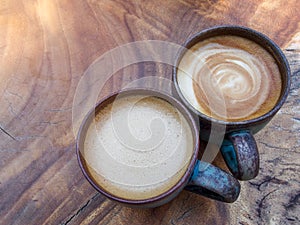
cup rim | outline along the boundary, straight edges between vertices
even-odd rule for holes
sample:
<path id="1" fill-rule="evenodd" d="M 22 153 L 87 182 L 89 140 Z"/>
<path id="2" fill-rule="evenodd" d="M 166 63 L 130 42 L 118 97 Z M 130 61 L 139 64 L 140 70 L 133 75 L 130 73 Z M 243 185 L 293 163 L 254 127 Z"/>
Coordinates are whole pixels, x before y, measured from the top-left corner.
<path id="1" fill-rule="evenodd" d="M 211 122 L 216 123 L 223 125 L 235 126 L 237 127 L 249 124 L 258 124 L 271 118 L 277 113 L 282 106 L 286 100 L 290 89 L 290 82 L 291 73 L 288 61 L 286 57 L 278 45 L 272 40 L 264 34 L 260 32 L 245 26 L 229 25 L 218 25 L 203 30 L 198 32 L 186 40 L 182 48 L 178 52 L 175 61 L 175 66 L 173 66 L 172 77 L 176 91 L 180 98 L 189 109 L 194 113 L 203 119 Z M 180 62 L 186 51 L 200 40 L 203 40 L 212 37 L 222 35 L 232 35 L 246 38 L 256 43 L 269 52 L 271 56 L 275 59 L 277 65 L 280 71 L 281 76 L 286 78 L 282 84 L 282 89 L 280 97 L 275 106 L 271 110 L 264 114 L 258 117 L 251 119 L 239 121 L 227 121 L 211 117 L 204 114 L 194 108 L 183 95 L 178 84 L 177 78 L 177 74 L 178 66 Z"/>
<path id="2" fill-rule="evenodd" d="M 108 198 L 115 201 L 129 205 L 147 205 L 161 200 L 166 198 L 185 186 L 189 180 L 196 164 L 200 144 L 199 133 L 196 122 L 193 116 L 183 104 L 172 96 L 168 94 L 154 89 L 144 88 L 129 88 L 114 92 L 106 97 L 101 99 L 86 115 L 83 120 L 79 129 L 76 140 L 76 152 L 77 158 L 80 168 L 82 172 L 85 177 L 94 188 L 99 192 Z M 86 132 L 98 109 L 98 111 L 106 105 L 112 102 L 119 94 L 133 95 L 136 94 L 147 94 L 161 98 L 169 103 L 178 110 L 179 110 L 188 122 L 192 131 L 194 137 L 194 141 L 193 152 L 188 166 L 184 174 L 176 184 L 166 191 L 156 196 L 149 198 L 138 200 L 133 200 L 119 197 L 108 192 L 98 184 L 92 177 L 89 173 L 85 166 L 85 161 L 81 153 L 81 148 L 82 144 L 85 139 Z"/>

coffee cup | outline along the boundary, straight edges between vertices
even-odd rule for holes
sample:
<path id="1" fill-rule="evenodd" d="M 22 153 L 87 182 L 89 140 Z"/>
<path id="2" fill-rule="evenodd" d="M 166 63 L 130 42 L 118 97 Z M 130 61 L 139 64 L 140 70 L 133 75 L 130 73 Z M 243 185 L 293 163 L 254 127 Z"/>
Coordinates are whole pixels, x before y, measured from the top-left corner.
<path id="1" fill-rule="evenodd" d="M 111 95 L 100 101 L 86 116 L 79 130 L 76 145 L 78 161 L 83 174 L 95 189 L 110 199 L 131 207 L 154 207 L 164 204 L 171 200 L 184 189 L 214 199 L 225 202 L 234 202 L 238 197 L 240 190 L 240 184 L 232 175 L 206 162 L 202 162 L 197 159 L 199 148 L 199 127 L 194 117 L 180 102 L 173 97 L 155 90 L 143 89 L 127 89 Z"/>
<path id="2" fill-rule="evenodd" d="M 206 141 L 222 139 L 220 149 L 226 163 L 233 175 L 240 180 L 248 180 L 257 176 L 259 169 L 259 155 L 256 143 L 253 135 L 262 129 L 272 118 L 282 106 L 288 95 L 290 83 L 290 69 L 286 58 L 278 46 L 266 36 L 252 29 L 238 26 L 217 26 L 199 32 L 188 40 L 178 54 L 173 71 L 173 79 L 175 86 L 175 92 L 183 102 L 199 118 L 201 139 Z M 212 138 L 210 136 L 213 132 L 216 137 Z"/>

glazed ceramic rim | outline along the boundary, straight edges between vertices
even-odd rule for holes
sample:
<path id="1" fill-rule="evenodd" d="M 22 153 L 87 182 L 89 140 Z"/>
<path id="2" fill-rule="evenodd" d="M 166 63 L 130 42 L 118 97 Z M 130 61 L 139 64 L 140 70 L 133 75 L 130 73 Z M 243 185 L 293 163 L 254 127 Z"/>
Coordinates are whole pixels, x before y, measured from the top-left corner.
<path id="1" fill-rule="evenodd" d="M 122 203 L 132 205 L 146 205 L 157 202 L 164 199 L 173 194 L 177 191 L 184 188 L 191 176 L 197 161 L 198 154 L 199 148 L 199 128 L 198 128 L 194 118 L 185 106 L 179 101 L 173 97 L 165 93 L 153 89 L 137 88 L 132 89 L 125 89 L 121 91 L 115 92 L 103 99 L 98 102 L 95 107 L 88 112 L 80 126 L 76 141 L 76 149 L 77 159 L 82 172 L 91 185 L 99 192 L 107 197 L 112 200 Z M 157 196 L 145 199 L 137 200 L 132 200 L 124 198 L 119 197 L 108 192 L 98 184 L 92 177 L 89 173 L 85 166 L 85 162 L 84 158 L 81 154 L 82 143 L 84 142 L 87 129 L 88 128 L 96 113 L 108 104 L 112 102 L 119 94 L 126 95 L 138 95 L 143 94 L 160 98 L 169 103 L 174 107 L 181 112 L 189 124 L 193 134 L 194 146 L 193 155 L 192 155 L 188 166 L 184 174 L 176 184 L 168 190 Z"/>
<path id="2" fill-rule="evenodd" d="M 265 35 L 257 31 L 247 27 L 242 26 L 228 25 L 223 25 L 219 26 L 215 26 L 201 31 L 197 33 L 187 40 L 184 44 L 182 49 L 178 53 L 175 64 L 173 68 L 172 78 L 177 92 L 181 99 L 184 103 L 191 111 L 205 120 L 224 125 L 237 126 L 237 127 L 249 124 L 258 124 L 271 118 L 277 113 L 282 106 L 286 100 L 289 92 L 290 86 L 290 82 L 291 73 L 290 69 L 289 64 L 284 54 L 277 44 Z M 250 40 L 256 43 L 266 50 L 275 60 L 280 72 L 282 79 L 282 88 L 281 92 L 280 97 L 275 106 L 267 113 L 255 118 L 247 120 L 239 121 L 230 121 L 220 120 L 206 115 L 200 112 L 193 107 L 183 95 L 178 84 L 177 78 L 177 74 L 178 66 L 182 58 L 187 51 L 198 42 L 208 38 L 222 35 L 230 35 L 242 37 Z"/>

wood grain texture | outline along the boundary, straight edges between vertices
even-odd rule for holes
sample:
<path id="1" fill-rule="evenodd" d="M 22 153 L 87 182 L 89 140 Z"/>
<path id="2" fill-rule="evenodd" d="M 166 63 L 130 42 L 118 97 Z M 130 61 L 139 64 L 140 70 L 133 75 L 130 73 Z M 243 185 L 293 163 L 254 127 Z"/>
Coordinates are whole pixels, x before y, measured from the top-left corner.
<path id="1" fill-rule="evenodd" d="M 185 0 L 148 1 L 94 0 L 81 1 L 61 0 L 1 0 L 0 5 L 0 166 L 0 224 L 244 224 L 299 224 L 300 198 L 300 183 L 299 179 L 300 165 L 300 55 L 300 17 L 297 0 L 286 1 L 282 0 L 229 1 L 217 0 L 201 1 Z M 243 183 L 240 198 L 233 204 L 223 204 L 184 191 L 173 201 L 159 208 L 144 210 L 126 208 L 108 200 L 94 190 L 84 178 L 78 166 L 75 154 L 75 141 L 72 129 L 72 105 L 76 87 L 85 70 L 95 59 L 114 47 L 134 41 L 143 40 L 163 40 L 182 44 L 188 37 L 205 28 L 220 24 L 229 24 L 244 25 L 265 33 L 283 48 L 292 68 L 292 87 L 288 100 L 280 112 L 265 129 L 256 135 L 261 157 L 260 173 L 256 179 Z M 106 85 L 103 95 L 118 89 L 125 83 L 146 75 L 171 77 L 170 70 L 167 66 L 150 62 L 131 66 L 117 73 Z M 225 169 L 224 161 L 219 156 L 214 162 Z"/>

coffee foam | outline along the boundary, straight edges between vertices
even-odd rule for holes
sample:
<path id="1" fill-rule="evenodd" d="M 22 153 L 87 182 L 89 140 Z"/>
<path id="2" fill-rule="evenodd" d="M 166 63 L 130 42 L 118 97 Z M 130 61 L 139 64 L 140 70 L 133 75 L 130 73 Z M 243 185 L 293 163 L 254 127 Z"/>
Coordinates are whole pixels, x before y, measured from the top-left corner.
<path id="1" fill-rule="evenodd" d="M 190 50 L 194 53 L 184 55 L 179 65 L 177 80 L 180 88 L 185 98 L 199 111 L 209 116 L 228 121 L 237 121 L 251 119 L 258 117 L 266 113 L 273 108 L 279 98 L 281 90 L 281 76 L 277 65 L 273 57 L 264 49 L 257 44 L 247 39 L 235 36 L 228 35 L 210 38 L 196 44 Z"/>
<path id="2" fill-rule="evenodd" d="M 186 171 L 193 153 L 193 137 L 191 129 L 188 123 L 184 117 L 175 107 L 163 100 L 156 97 L 147 97 L 140 95 L 123 97 L 108 105 L 97 114 L 95 120 L 88 128 L 82 154 L 85 160 L 86 166 L 94 181 L 105 190 L 111 194 L 126 199 L 137 200 L 151 198 L 163 193 L 171 188 L 179 181 Z M 141 143 L 145 143 L 144 147 Z"/>

